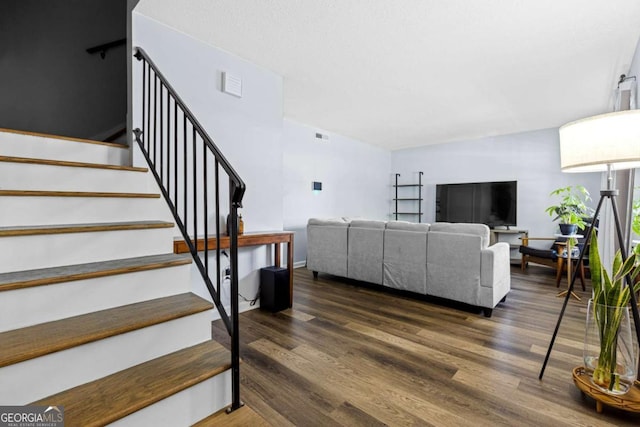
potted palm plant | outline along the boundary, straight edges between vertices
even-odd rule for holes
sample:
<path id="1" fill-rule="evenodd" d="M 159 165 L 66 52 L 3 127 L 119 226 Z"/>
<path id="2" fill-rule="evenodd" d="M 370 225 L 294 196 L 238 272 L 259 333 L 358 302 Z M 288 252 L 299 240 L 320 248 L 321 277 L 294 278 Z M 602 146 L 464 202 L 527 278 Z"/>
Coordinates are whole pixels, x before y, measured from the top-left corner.
<path id="1" fill-rule="evenodd" d="M 553 220 L 559 220 L 559 226 L 562 235 L 571 235 L 576 234 L 577 229 L 583 230 L 586 225 L 585 218 L 592 214 L 593 210 L 585 204 L 591 200 L 590 194 L 584 186 L 577 185 L 558 188 L 550 193 L 550 196 L 555 196 L 560 198 L 559 204 L 551 205 L 545 210 L 550 216 L 554 217 Z"/>
<path id="2" fill-rule="evenodd" d="M 590 253 L 590 264 L 593 295 L 588 306 L 584 353 L 585 369 L 592 374 L 592 383 L 606 393 L 615 395 L 626 393 L 633 384 L 637 373 L 638 345 L 635 341 L 629 314 L 630 293 L 640 291 L 640 282 L 631 287 L 625 284 L 625 276 L 630 276 L 632 284 L 640 272 L 639 256 L 633 252 L 624 263 L 620 251 L 616 253 L 609 273 L 602 265 L 598 249 L 597 237 L 593 235 Z"/>

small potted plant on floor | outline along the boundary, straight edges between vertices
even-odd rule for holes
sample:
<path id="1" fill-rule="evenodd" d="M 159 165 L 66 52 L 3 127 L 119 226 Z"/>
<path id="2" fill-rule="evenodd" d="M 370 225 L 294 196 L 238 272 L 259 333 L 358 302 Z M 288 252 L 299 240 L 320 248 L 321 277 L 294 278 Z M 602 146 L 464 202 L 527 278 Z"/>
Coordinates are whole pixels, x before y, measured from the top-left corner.
<path id="1" fill-rule="evenodd" d="M 550 196 L 560 197 L 558 204 L 549 206 L 545 211 L 556 220 L 560 221 L 559 226 L 562 235 L 571 235 L 576 234 L 577 229 L 583 230 L 586 225 L 585 218 L 592 214 L 593 210 L 586 205 L 586 202 L 591 200 L 590 194 L 584 186 L 578 185 L 558 188 L 550 193 Z"/>

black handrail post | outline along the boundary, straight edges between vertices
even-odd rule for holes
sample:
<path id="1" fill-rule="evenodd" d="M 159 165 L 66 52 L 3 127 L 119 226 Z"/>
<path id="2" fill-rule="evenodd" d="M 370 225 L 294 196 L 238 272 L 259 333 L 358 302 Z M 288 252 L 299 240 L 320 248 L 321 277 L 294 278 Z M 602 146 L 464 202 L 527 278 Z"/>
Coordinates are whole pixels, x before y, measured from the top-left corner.
<path id="1" fill-rule="evenodd" d="M 219 179 L 219 165 L 217 159 L 214 159 L 214 172 L 215 176 L 214 180 L 215 184 L 215 201 L 216 223 L 216 271 L 218 272 L 217 277 L 216 286 L 216 290 L 218 297 L 218 303 L 221 303 L 220 298 L 221 278 L 220 269 L 221 265 L 220 250 L 220 210 Z"/>
<path id="2" fill-rule="evenodd" d="M 230 220 L 231 222 L 229 231 L 230 237 L 230 267 L 231 273 L 230 277 L 231 319 L 231 327 L 233 332 L 231 336 L 232 370 L 232 406 L 228 409 L 228 413 L 239 408 L 244 405 L 240 400 L 240 395 L 239 391 L 240 383 L 239 364 L 240 366 L 239 351 L 239 307 L 238 268 L 238 210 L 239 204 L 233 201 L 235 187 L 230 179 L 229 183 L 230 207 Z"/>

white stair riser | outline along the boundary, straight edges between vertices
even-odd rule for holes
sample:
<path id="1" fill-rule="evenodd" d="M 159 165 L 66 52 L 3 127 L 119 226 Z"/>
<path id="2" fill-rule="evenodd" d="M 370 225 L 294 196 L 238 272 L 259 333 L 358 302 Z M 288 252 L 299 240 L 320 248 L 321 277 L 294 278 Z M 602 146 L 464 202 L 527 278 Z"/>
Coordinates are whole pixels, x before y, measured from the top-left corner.
<path id="1" fill-rule="evenodd" d="M 3 292 L 0 301 L 0 332 L 11 330 L 129 304 L 189 292 L 190 265 L 179 266 L 66 282 L 44 286 L 38 286 Z"/>
<path id="2" fill-rule="evenodd" d="M 205 341 L 211 337 L 211 331 L 208 312 L 204 312 L 94 342 L 1 368 L 0 373 L 0 401 L 4 405 L 23 405 L 61 391 L 111 374 L 161 356 Z"/>
<path id="3" fill-rule="evenodd" d="M 156 229 L 128 230 L 41 235 L 0 237 L 0 273 L 78 264 L 151 255 L 156 255 L 173 252 L 173 228 L 160 228 Z"/>
<path id="4" fill-rule="evenodd" d="M 0 154 L 7 156 L 82 162 L 118 165 L 125 165 L 129 163 L 129 150 L 100 144 L 83 143 L 79 142 L 12 133 L 1 133 Z"/>
<path id="5" fill-rule="evenodd" d="M 50 197 L 28 196 L 0 196 L 0 227 L 5 226 L 39 225 L 115 222 L 124 221 L 140 221 L 150 219 L 168 221 L 174 220 L 163 198 L 122 198 L 100 197 Z"/>
<path id="6" fill-rule="evenodd" d="M 157 188 L 151 187 L 150 174 L 132 171 L 90 168 L 18 163 L 14 162 L 0 162 L 0 189 L 7 190 L 40 190 L 73 191 L 116 192 L 157 192 Z"/>
<path id="7" fill-rule="evenodd" d="M 138 411 L 111 424 L 112 427 L 167 426 L 167 427 L 190 426 L 212 414 L 221 410 L 231 404 L 231 371 L 228 370 L 220 374 L 173 395 L 154 404 Z"/>

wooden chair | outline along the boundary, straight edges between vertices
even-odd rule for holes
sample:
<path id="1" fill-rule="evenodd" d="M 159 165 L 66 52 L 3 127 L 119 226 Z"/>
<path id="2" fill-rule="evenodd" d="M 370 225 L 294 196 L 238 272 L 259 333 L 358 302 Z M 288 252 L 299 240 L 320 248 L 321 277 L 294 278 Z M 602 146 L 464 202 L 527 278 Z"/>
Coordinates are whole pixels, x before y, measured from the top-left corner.
<path id="1" fill-rule="evenodd" d="M 567 243 L 554 237 L 546 238 L 547 237 L 538 238 L 525 236 L 521 238 L 522 244 L 520 247 L 520 252 L 522 256 L 521 263 L 521 268 L 524 272 L 528 263 L 544 265 L 556 269 L 556 284 L 558 288 L 563 275 L 566 271 L 566 258 L 558 255 L 561 254 Z M 530 241 L 552 241 L 553 243 L 549 249 L 543 249 L 535 248 L 528 246 Z M 586 290 L 585 283 L 584 260 L 577 266 L 583 291 Z"/>

